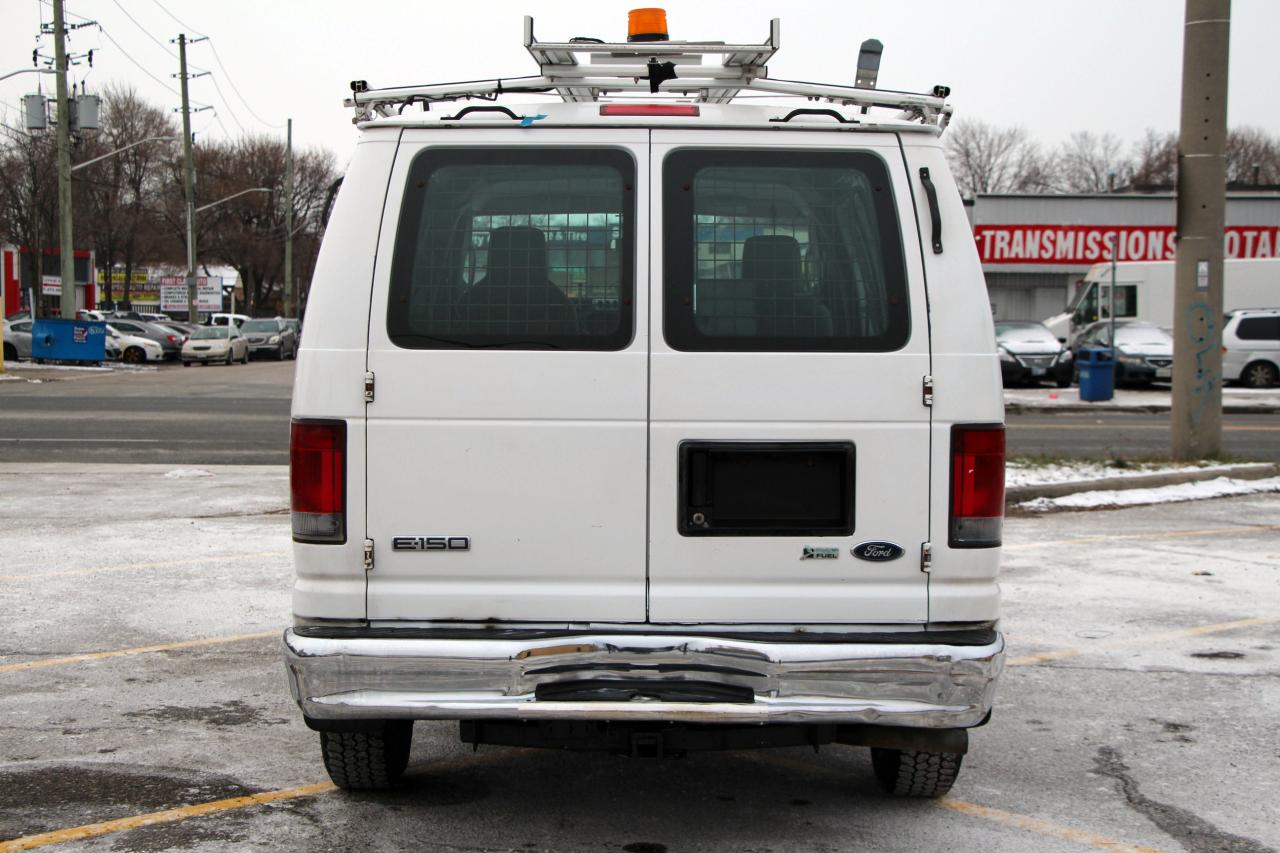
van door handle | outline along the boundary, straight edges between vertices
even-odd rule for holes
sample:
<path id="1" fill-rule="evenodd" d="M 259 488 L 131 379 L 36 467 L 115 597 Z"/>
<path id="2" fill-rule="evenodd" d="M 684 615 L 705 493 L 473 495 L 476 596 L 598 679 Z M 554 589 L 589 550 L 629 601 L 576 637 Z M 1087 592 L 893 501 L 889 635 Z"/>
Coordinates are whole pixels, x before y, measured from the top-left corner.
<path id="1" fill-rule="evenodd" d="M 930 211 L 932 248 L 934 254 L 939 254 L 943 252 L 943 248 L 941 236 L 941 220 L 936 189 L 930 177 L 930 170 L 926 167 L 921 167 L 919 171 L 920 178 L 928 199 Z"/>

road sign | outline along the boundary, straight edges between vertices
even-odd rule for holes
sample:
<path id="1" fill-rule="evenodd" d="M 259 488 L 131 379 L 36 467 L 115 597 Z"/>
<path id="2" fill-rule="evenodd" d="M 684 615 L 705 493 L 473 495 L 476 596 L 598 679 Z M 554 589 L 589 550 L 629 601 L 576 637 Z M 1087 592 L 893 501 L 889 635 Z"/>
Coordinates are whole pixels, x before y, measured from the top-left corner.
<path id="1" fill-rule="evenodd" d="M 188 304 L 186 277 L 174 276 L 160 278 L 161 296 L 161 311 L 173 311 L 186 312 Z M 222 277 L 197 277 L 197 310 L 205 312 L 217 312 L 222 310 Z"/>

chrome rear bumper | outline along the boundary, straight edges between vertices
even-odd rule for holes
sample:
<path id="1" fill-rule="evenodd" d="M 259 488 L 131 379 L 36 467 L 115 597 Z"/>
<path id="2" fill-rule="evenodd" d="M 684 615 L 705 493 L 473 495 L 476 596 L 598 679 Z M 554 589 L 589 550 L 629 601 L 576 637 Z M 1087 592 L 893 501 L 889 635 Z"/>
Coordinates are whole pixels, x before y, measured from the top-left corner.
<path id="1" fill-rule="evenodd" d="M 1003 636 L 983 645 L 942 645 L 922 643 L 813 643 L 740 640 L 719 636 L 600 633 L 569 634 L 539 639 L 468 639 L 326 638 L 300 635 L 291 628 L 284 633 L 284 650 L 291 691 L 305 715 L 314 719 L 490 719 L 657 720 L 710 723 L 860 723 L 929 728 L 960 728 L 978 725 L 990 711 L 995 685 L 1004 664 Z M 717 685 L 750 690 L 755 701 L 657 701 L 643 697 L 628 701 L 571 701 L 538 699 L 538 687 L 577 683 L 606 684 L 614 681 Z"/>

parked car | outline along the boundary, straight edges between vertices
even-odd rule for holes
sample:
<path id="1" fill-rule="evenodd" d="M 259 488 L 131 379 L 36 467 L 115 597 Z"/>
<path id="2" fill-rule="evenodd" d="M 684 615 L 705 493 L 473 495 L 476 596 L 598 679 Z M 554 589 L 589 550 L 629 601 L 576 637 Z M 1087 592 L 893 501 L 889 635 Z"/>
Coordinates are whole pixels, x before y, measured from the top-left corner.
<path id="1" fill-rule="evenodd" d="M 1148 384 L 1155 381 L 1170 381 L 1172 374 L 1173 352 L 1173 339 L 1166 331 L 1152 324 L 1136 321 L 1117 321 L 1115 325 L 1116 351 L 1115 386 Z M 1110 321 L 1099 321 L 1085 328 L 1076 340 L 1073 354 L 1078 363 L 1081 348 L 1111 348 Z M 1078 366 L 1074 378 L 1078 381 Z"/>
<path id="2" fill-rule="evenodd" d="M 182 342 L 180 338 L 180 334 L 164 326 L 147 321 L 124 318 L 112 318 L 111 323 L 120 333 L 148 338 L 158 343 L 164 349 L 165 359 L 177 359 L 182 349 Z"/>
<path id="3" fill-rule="evenodd" d="M 285 322 L 293 331 L 300 347 L 300 345 L 302 330 L 302 323 L 300 319 L 294 318 L 285 318 Z"/>
<path id="4" fill-rule="evenodd" d="M 32 333 L 33 321 L 29 319 L 19 319 L 15 320 L 5 319 L 3 323 L 3 360 L 8 361 L 15 361 L 21 358 L 31 359 L 32 355 Z"/>
<path id="5" fill-rule="evenodd" d="M 133 364 L 139 364 L 150 361 L 163 361 L 167 356 L 161 344 L 150 338 L 125 332 L 116 326 L 114 321 L 106 325 L 108 338 L 106 345 L 108 351 L 116 351 L 123 362 Z"/>
<path id="6" fill-rule="evenodd" d="M 237 326 L 242 326 L 244 322 L 250 319 L 248 315 L 217 312 L 210 315 L 205 325 L 222 326 L 226 326 L 229 320 L 233 320 Z"/>
<path id="7" fill-rule="evenodd" d="M 236 362 L 249 363 L 249 344 L 235 324 L 230 325 L 200 327 L 195 331 L 182 347 L 181 360 L 184 367 L 197 363 L 221 362 L 229 365 Z"/>
<path id="8" fill-rule="evenodd" d="M 502 97 L 501 85 L 355 91 L 360 133 L 315 266 L 292 404 L 291 475 L 294 619 L 283 640 L 289 686 L 334 783 L 345 789 L 387 789 L 406 770 L 415 720 L 458 720 L 466 743 L 590 749 L 655 758 L 701 748 L 839 743 L 870 748 L 875 777 L 893 795 L 941 797 L 955 780 L 973 728 L 987 722 L 1004 660 L 997 581 L 1004 509 L 1004 411 L 988 297 L 968 218 L 944 152 L 945 86 L 928 96 L 834 84 L 787 83 L 791 91 L 825 103 L 726 103 L 762 79 L 772 45 L 729 45 L 743 65 L 681 64 L 670 89 L 711 92 L 702 103 L 594 101 L 612 81 L 554 79 L 568 103 L 510 104 L 551 129 L 529 131 L 506 106 L 441 123 L 438 114 L 398 109 L 427 97 Z M 524 31 L 548 76 L 589 73 L 633 88 L 656 43 L 538 42 Z M 588 63 L 589 51 L 626 65 Z"/>
<path id="9" fill-rule="evenodd" d="M 197 325 L 179 322 L 177 321 L 168 320 L 157 322 L 156 325 L 174 332 L 179 337 L 179 346 L 185 342 L 195 330 L 202 327 Z"/>
<path id="10" fill-rule="evenodd" d="M 13 322 L 33 319 L 30 310 L 21 310 L 5 316 L 4 319 Z"/>
<path id="11" fill-rule="evenodd" d="M 1226 315 L 1223 332 L 1223 376 L 1226 381 L 1236 381 L 1250 387 L 1259 388 L 1271 387 L 1280 381 L 1280 309 L 1244 309 L 1230 312 Z"/>
<path id="12" fill-rule="evenodd" d="M 265 354 L 273 355 L 277 360 L 296 357 L 298 346 L 297 335 L 282 317 L 246 320 L 240 327 L 240 331 L 245 335 L 250 347 L 250 355 Z"/>
<path id="13" fill-rule="evenodd" d="M 1003 382 L 1006 387 L 1023 383 L 1038 384 L 1043 381 L 1054 381 L 1059 388 L 1068 387 L 1072 381 L 1073 356 L 1071 351 L 1042 323 L 1026 321 L 1002 321 L 995 324 L 997 349 Z"/>

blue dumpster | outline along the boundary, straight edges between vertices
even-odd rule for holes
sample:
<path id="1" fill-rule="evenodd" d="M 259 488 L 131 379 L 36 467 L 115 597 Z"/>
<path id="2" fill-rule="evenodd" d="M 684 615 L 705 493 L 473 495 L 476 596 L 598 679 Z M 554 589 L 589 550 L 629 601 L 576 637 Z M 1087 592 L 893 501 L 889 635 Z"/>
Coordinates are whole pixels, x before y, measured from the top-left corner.
<path id="1" fill-rule="evenodd" d="M 106 323 L 98 321 L 59 319 L 39 319 L 34 322 L 32 332 L 32 358 L 39 360 L 50 360 L 99 363 L 105 360 Z"/>
<path id="2" fill-rule="evenodd" d="M 1079 377 L 1079 400 L 1091 402 L 1111 400 L 1114 395 L 1114 364 L 1111 350 L 1107 348 L 1082 348 L 1077 355 L 1077 365 Z"/>

